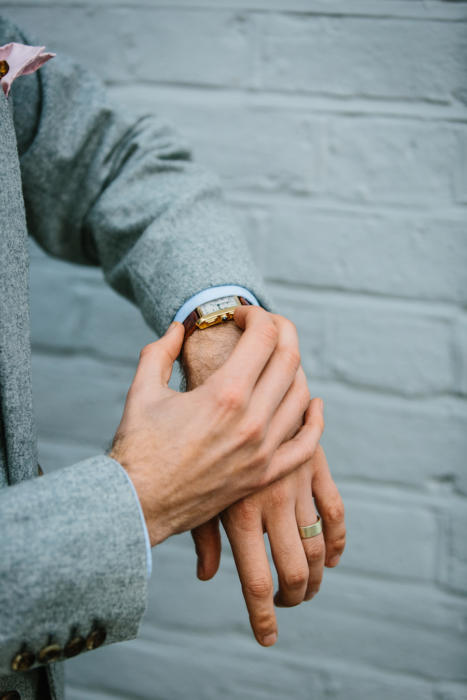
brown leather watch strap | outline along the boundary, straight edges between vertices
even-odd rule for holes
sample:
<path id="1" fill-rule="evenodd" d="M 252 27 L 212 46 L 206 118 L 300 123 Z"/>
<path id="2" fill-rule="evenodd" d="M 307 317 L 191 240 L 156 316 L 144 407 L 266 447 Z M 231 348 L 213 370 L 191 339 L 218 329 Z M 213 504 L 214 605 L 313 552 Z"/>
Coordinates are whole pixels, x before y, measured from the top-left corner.
<path id="1" fill-rule="evenodd" d="M 197 326 L 196 326 L 199 316 L 197 310 L 192 311 L 182 324 L 185 326 L 185 340 L 193 333 Z M 248 300 L 241 296 L 237 296 L 242 305 L 252 305 Z"/>

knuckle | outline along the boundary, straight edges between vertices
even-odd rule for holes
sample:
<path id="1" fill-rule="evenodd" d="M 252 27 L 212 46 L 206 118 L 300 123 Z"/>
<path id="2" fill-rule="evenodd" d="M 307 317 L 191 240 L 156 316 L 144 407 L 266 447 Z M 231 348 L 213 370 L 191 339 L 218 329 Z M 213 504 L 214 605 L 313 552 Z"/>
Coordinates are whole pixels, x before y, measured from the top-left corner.
<path id="1" fill-rule="evenodd" d="M 271 507 L 278 510 L 282 512 L 282 511 L 288 504 L 290 499 L 288 491 L 284 487 L 283 483 L 279 483 L 274 485 L 270 492 L 269 497 L 269 502 Z"/>
<path id="2" fill-rule="evenodd" d="M 298 334 L 296 324 L 291 320 L 287 318 L 284 318 L 284 320 L 290 332 L 293 334 L 297 337 L 298 337 Z"/>
<path id="3" fill-rule="evenodd" d="M 301 357 L 298 348 L 293 345 L 288 344 L 282 347 L 281 350 L 282 362 L 292 371 L 297 371 L 300 365 L 301 361 Z"/>
<path id="4" fill-rule="evenodd" d="M 282 578 L 283 583 L 284 587 L 290 590 L 298 590 L 304 587 L 308 580 L 308 570 L 302 569 L 297 569 L 293 571 L 286 572 Z"/>
<path id="5" fill-rule="evenodd" d="M 154 350 L 156 347 L 157 341 L 147 344 L 141 349 L 139 354 L 139 358 L 142 359 L 147 356 L 153 354 Z"/>
<path id="6" fill-rule="evenodd" d="M 332 549 L 333 554 L 342 554 L 345 548 L 346 541 L 346 537 L 344 533 L 344 535 L 331 539 L 328 545 L 328 549 Z"/>
<path id="7" fill-rule="evenodd" d="M 344 520 L 345 512 L 344 505 L 342 500 L 340 497 L 331 503 L 326 505 L 325 510 L 324 516 L 328 523 L 332 525 L 338 524 Z"/>
<path id="8" fill-rule="evenodd" d="M 216 395 L 217 404 L 223 412 L 234 413 L 241 411 L 243 409 L 245 400 L 241 387 L 233 385 L 228 385 L 219 391 Z"/>
<path id="9" fill-rule="evenodd" d="M 263 422 L 259 419 L 252 420 L 254 421 L 249 421 L 246 431 L 246 436 L 249 442 L 257 445 L 261 445 L 264 439 L 265 435 L 265 426 Z M 259 452 L 258 455 L 262 454 L 262 452 Z"/>
<path id="10" fill-rule="evenodd" d="M 279 325 L 293 335 L 298 336 L 296 326 L 294 322 L 288 318 L 282 315 L 276 314 L 275 318 Z"/>
<path id="11" fill-rule="evenodd" d="M 265 461 L 261 461 L 257 464 L 256 471 L 256 475 L 252 487 L 254 490 L 260 492 L 264 489 L 270 486 L 272 481 L 272 475 L 268 472 L 267 467 L 269 463 L 269 459 L 262 459 Z"/>
<path id="12" fill-rule="evenodd" d="M 262 445 L 265 435 L 266 429 L 263 421 L 257 418 L 248 418 L 245 422 L 244 426 L 239 430 L 239 436 L 242 444 L 250 444 L 258 446 Z M 257 454 L 258 459 L 264 452 L 260 449 Z"/>
<path id="13" fill-rule="evenodd" d="M 323 559 L 325 550 L 324 545 L 322 538 L 320 538 L 318 543 L 314 543 L 309 545 L 306 552 L 307 560 L 309 564 L 315 564 L 319 562 Z"/>
<path id="14" fill-rule="evenodd" d="M 274 322 L 272 318 L 268 318 L 262 325 L 258 332 L 262 341 L 269 346 L 273 346 L 274 347 L 277 343 L 279 334 L 278 329 Z"/>
<path id="15" fill-rule="evenodd" d="M 272 596 L 273 590 L 272 582 L 267 578 L 263 577 L 259 577 L 246 581 L 245 586 L 245 591 L 250 597 L 258 599 L 263 600 L 268 598 Z"/>
<path id="16" fill-rule="evenodd" d="M 230 529 L 235 528 L 244 532 L 256 532 L 258 528 L 258 509 L 253 499 L 251 497 L 239 501 L 225 511 L 222 520 L 225 526 Z"/>
<path id="17" fill-rule="evenodd" d="M 256 451 L 253 461 L 253 466 L 260 475 L 260 480 L 267 477 L 265 473 L 271 461 L 272 457 L 270 450 L 266 445 L 262 444 Z"/>

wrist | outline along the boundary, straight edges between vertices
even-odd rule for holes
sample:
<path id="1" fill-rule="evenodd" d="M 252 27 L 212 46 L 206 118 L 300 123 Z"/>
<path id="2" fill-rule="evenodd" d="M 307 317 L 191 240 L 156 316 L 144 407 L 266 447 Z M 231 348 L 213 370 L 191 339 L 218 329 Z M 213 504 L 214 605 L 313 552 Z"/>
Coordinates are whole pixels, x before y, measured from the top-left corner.
<path id="1" fill-rule="evenodd" d="M 150 547 L 151 548 L 163 541 L 173 533 L 167 527 L 167 518 L 165 521 L 165 528 L 161 526 L 160 517 L 157 500 L 151 497 L 153 490 L 151 477 L 144 468 L 141 468 L 141 461 L 137 469 L 132 468 L 132 462 L 134 462 L 134 458 L 125 456 L 127 451 L 118 448 L 113 448 L 107 453 L 110 458 L 119 463 L 122 468 L 126 473 L 132 485 L 144 519 Z M 117 445 L 122 445 L 125 439 L 119 439 Z"/>
<path id="2" fill-rule="evenodd" d="M 223 365 L 228 358 L 243 332 L 232 320 L 203 330 L 196 329 L 189 338 L 185 340 L 181 356 L 181 361 L 187 384 L 189 390 L 202 383 L 217 369 Z"/>

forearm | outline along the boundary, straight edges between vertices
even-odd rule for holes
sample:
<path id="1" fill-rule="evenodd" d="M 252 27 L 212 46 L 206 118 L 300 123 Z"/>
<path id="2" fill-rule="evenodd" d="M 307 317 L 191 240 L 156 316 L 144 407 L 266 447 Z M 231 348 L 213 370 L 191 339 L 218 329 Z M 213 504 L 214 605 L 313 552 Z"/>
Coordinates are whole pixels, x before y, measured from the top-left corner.
<path id="1" fill-rule="evenodd" d="M 62 650 L 74 634 L 70 619 L 71 610 L 77 634 L 86 639 L 97 623 L 101 642 L 109 643 L 135 638 L 146 604 L 147 586 L 146 551 L 138 507 L 128 482 L 119 465 L 102 454 L 73 466 L 0 490 L 0 528 L 3 534 L 0 550 L 0 622 L 2 643 L 0 647 L 0 674 L 11 673 L 11 662 L 26 639 L 34 656 L 33 663 L 41 663 L 40 653 L 50 634 Z"/>
<path id="2" fill-rule="evenodd" d="M 107 281 L 114 289 L 138 305 L 149 325 L 159 334 L 163 333 L 182 304 L 196 293 L 206 288 L 226 284 L 236 284 L 250 289 L 264 306 L 268 305 L 259 272 L 253 262 L 242 233 L 222 196 L 218 180 L 212 173 L 192 162 L 190 150 L 172 127 L 154 115 L 137 118 L 130 116 L 124 105 L 111 104 L 98 77 L 59 53 L 54 60 L 42 68 L 40 75 L 28 76 L 14 83 L 11 94 L 14 111 L 29 231 L 49 254 L 74 262 L 101 266 Z M 0 41 L 28 41 L 12 24 L 0 21 Z"/>

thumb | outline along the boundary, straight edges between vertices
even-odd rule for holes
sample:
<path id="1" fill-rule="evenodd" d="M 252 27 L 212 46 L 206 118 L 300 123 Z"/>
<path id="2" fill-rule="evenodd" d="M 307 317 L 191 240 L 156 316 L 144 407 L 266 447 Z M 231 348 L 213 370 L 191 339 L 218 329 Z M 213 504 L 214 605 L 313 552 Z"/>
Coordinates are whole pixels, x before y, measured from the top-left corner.
<path id="1" fill-rule="evenodd" d="M 221 540 L 219 526 L 219 518 L 217 516 L 209 521 L 193 529 L 191 532 L 193 538 L 198 559 L 197 566 L 197 575 L 200 580 L 210 580 L 216 573 L 219 566 L 221 554 Z"/>
<path id="2" fill-rule="evenodd" d="M 140 385 L 141 389 L 150 387 L 153 390 L 158 387 L 166 387 L 171 376 L 174 363 L 178 356 L 181 350 L 183 342 L 185 330 L 183 324 L 177 322 L 173 322 L 162 337 L 158 340 L 145 346 L 141 351 L 138 365 L 133 383 L 135 385 Z"/>

